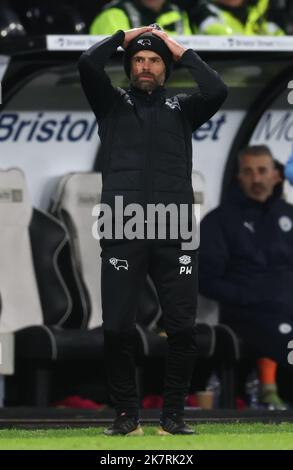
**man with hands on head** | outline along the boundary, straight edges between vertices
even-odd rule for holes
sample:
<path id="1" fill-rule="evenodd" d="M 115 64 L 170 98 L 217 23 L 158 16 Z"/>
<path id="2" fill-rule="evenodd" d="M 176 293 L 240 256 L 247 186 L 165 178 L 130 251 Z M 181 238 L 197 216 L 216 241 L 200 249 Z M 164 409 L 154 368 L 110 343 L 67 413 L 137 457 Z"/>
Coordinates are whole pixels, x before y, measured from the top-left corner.
<path id="1" fill-rule="evenodd" d="M 227 95 L 227 89 L 219 75 L 204 62 L 193 50 L 185 48 L 163 31 L 157 29 L 156 25 L 124 31 L 120 30 L 83 53 L 79 61 L 79 67 L 82 86 L 99 125 L 100 148 L 103 183 L 101 202 L 114 208 L 115 196 L 123 196 L 124 205 L 135 203 L 146 209 L 151 204 L 167 206 L 171 203 L 179 208 L 185 204 L 189 210 L 185 223 L 189 224 L 194 202 L 191 180 L 192 164 L 192 133 L 217 112 Z M 143 239 L 125 237 L 121 238 L 101 238 L 102 276 L 101 286 L 102 300 L 105 359 L 110 397 L 117 415 L 112 425 L 104 431 L 107 435 L 128 434 L 143 434 L 139 422 L 139 406 L 136 386 L 134 354 L 133 349 L 136 333 L 135 322 L 139 295 L 148 273 L 155 283 L 163 311 L 165 328 L 168 338 L 168 352 L 164 391 L 164 402 L 159 430 L 159 434 L 190 434 L 194 431 L 186 425 L 183 419 L 185 398 L 194 366 L 197 350 L 195 319 L 197 302 L 197 247 L 183 248 L 180 235 L 175 239 L 150 239 L 147 234 Z M 180 94 L 167 98 L 164 85 L 172 70 L 174 62 L 187 67 L 198 86 L 191 95 Z M 113 86 L 105 70 L 106 63 L 120 45 L 125 49 L 124 66 L 126 74 L 130 80 L 130 87 L 126 90 Z M 115 269 L 113 259 L 125 261 L 125 269 Z M 121 224 L 121 219 L 113 221 L 113 225 Z M 142 229 L 146 230 L 146 221 L 142 221 Z"/>

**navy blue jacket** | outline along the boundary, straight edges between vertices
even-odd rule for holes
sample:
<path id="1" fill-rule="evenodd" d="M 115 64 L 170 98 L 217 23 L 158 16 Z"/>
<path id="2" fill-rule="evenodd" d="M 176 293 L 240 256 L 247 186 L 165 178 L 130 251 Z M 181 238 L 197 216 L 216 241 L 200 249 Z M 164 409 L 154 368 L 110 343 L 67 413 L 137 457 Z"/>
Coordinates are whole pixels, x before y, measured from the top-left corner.
<path id="1" fill-rule="evenodd" d="M 240 191 L 232 201 L 225 203 L 207 215 L 201 223 L 201 241 L 199 261 L 199 285 L 200 291 L 203 295 L 221 302 L 228 317 L 232 315 L 236 317 L 243 314 L 282 313 L 288 315 L 293 318 L 293 206 L 285 202 L 281 197 L 280 187 L 274 193 L 264 204 L 247 198 Z"/>

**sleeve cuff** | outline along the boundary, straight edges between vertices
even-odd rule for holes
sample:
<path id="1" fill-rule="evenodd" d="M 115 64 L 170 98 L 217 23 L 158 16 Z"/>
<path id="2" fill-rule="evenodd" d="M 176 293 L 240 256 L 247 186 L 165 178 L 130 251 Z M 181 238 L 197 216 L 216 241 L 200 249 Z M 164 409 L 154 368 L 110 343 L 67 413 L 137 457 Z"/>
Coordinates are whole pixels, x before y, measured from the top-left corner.
<path id="1" fill-rule="evenodd" d="M 190 65 L 194 65 L 194 62 L 200 59 L 196 52 L 192 49 L 190 49 L 192 48 L 188 49 L 183 53 L 181 57 L 178 61 L 179 64 L 187 66 Z"/>
<path id="2" fill-rule="evenodd" d="M 123 30 L 119 30 L 112 36 L 115 41 L 117 41 L 117 45 L 120 46 L 122 46 L 123 43 L 125 38 L 125 32 Z"/>

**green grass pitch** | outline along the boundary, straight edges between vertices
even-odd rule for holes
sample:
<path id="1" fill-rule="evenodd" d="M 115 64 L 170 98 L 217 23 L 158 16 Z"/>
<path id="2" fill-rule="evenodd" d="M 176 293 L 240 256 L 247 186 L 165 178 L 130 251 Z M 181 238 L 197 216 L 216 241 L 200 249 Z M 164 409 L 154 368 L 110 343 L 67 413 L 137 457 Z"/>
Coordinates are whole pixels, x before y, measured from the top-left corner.
<path id="1" fill-rule="evenodd" d="M 205 450 L 259 449 L 274 449 L 293 450 L 293 423 L 271 424 L 254 423 L 256 424 L 204 424 L 196 425 L 195 428 L 198 434 L 191 436 L 157 436 L 156 427 L 144 426 L 144 436 L 127 436 L 111 437 L 103 435 L 103 428 L 68 429 L 16 430 L 0 430 L 0 450 L 12 449 L 26 450 L 64 450 L 133 450 L 137 449 L 144 450 Z"/>

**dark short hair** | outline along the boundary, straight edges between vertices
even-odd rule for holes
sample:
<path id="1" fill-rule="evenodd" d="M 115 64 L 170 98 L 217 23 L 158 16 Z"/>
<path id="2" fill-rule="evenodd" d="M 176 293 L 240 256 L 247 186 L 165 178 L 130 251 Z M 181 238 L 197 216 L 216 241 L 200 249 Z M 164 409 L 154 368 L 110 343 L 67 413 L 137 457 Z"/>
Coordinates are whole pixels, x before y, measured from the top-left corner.
<path id="1" fill-rule="evenodd" d="M 265 155 L 269 156 L 273 161 L 274 159 L 273 155 L 269 147 L 265 145 L 252 145 L 244 148 L 239 152 L 238 157 L 238 167 L 240 163 L 240 162 L 244 156 L 249 155 L 255 156 L 256 157 L 260 156 Z"/>

